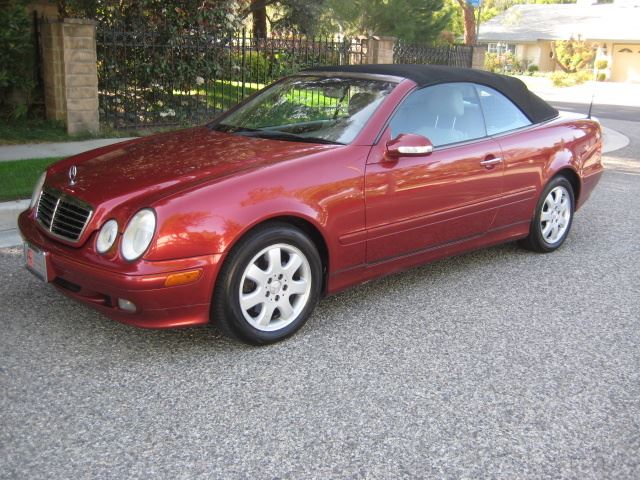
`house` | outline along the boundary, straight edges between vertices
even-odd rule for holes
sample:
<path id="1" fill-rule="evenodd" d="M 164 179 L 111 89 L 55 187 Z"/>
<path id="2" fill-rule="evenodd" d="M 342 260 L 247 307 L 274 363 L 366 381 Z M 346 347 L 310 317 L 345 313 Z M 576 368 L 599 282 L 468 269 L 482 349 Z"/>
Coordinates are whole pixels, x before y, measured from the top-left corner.
<path id="1" fill-rule="evenodd" d="M 553 58 L 552 42 L 557 40 L 580 39 L 592 42 L 597 51 L 596 59 L 606 59 L 608 66 L 606 72 L 609 80 L 621 82 L 640 82 L 640 0 L 619 0 L 611 4 L 594 4 L 588 0 L 578 0 L 577 4 L 527 4 L 514 6 L 480 26 L 478 42 L 487 46 L 487 52 L 498 53 L 512 52 L 525 68 L 530 65 L 537 65 L 540 71 L 552 71 L 559 68 Z"/>

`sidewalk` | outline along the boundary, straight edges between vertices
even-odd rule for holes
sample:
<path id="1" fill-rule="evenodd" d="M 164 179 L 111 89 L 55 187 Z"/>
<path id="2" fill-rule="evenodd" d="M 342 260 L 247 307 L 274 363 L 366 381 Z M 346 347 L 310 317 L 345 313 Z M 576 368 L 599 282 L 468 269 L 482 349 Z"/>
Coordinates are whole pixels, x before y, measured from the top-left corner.
<path id="1" fill-rule="evenodd" d="M 0 146 L 0 161 L 6 161 L 22 159 L 60 157 L 70 156 L 101 147 L 133 139 L 129 138 L 96 139 L 83 141 L 52 143 L 40 143 L 17 145 Z"/>
<path id="2" fill-rule="evenodd" d="M 21 238 L 17 230 L 17 225 L 16 225 L 18 216 L 21 212 L 28 208 L 30 200 L 18 200 L 8 202 L 0 203 L 0 248 L 15 246 L 21 244 Z"/>

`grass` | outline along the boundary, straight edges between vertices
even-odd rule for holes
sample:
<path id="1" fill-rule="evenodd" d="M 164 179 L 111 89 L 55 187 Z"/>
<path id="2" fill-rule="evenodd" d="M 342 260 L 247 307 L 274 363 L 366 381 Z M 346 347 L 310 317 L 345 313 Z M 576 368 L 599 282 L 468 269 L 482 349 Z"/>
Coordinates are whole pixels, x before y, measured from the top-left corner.
<path id="1" fill-rule="evenodd" d="M 29 198 L 30 197 L 35 183 L 40 175 L 45 169 L 49 165 L 63 157 L 54 157 L 52 158 L 43 158 L 19 160 L 0 162 L 0 201 L 4 201 Z"/>
<path id="2" fill-rule="evenodd" d="M 95 138 L 106 138 L 136 136 L 136 132 L 105 130 L 98 134 L 87 133 L 75 135 L 70 135 L 66 132 L 66 128 L 62 122 L 38 119 L 24 119 L 14 120 L 0 119 L 0 145 L 13 145 L 29 143 L 58 142 L 74 141 L 85 140 Z"/>

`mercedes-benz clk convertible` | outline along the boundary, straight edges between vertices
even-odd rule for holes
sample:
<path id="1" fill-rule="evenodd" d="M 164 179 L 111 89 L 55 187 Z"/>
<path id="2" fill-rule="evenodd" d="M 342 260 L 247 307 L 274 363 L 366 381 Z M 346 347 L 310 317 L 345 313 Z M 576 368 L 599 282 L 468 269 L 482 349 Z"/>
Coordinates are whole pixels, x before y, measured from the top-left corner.
<path id="1" fill-rule="evenodd" d="M 306 322 L 320 298 L 370 279 L 469 250 L 516 240 L 534 252 L 552 252 L 561 246 L 570 231 L 574 213 L 586 202 L 602 174 L 600 125 L 593 119 L 559 112 L 529 91 L 520 80 L 483 71 L 419 65 L 363 65 L 309 69 L 266 87 L 204 126 L 144 137 L 83 153 L 52 164 L 37 182 L 29 208 L 19 217 L 27 268 L 65 294 L 121 322 L 145 328 L 174 328 L 215 322 L 224 333 L 251 344 L 267 344 L 290 336 Z"/>

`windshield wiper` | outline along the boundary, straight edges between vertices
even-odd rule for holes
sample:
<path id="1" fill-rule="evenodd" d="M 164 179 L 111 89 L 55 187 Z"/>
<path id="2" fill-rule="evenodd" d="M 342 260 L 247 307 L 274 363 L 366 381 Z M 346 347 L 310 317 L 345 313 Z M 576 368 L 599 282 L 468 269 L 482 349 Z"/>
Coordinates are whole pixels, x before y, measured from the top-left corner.
<path id="1" fill-rule="evenodd" d="M 322 138 L 319 137 L 303 136 L 291 133 L 281 131 L 267 130 L 258 130 L 240 129 L 233 132 L 245 136 L 262 138 L 293 141 L 312 143 L 343 145 L 343 143 Z"/>

